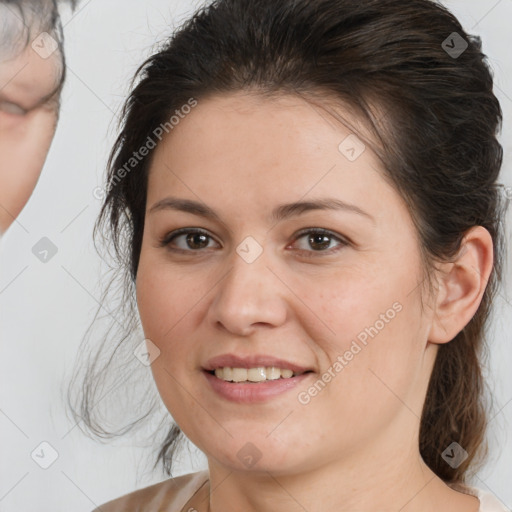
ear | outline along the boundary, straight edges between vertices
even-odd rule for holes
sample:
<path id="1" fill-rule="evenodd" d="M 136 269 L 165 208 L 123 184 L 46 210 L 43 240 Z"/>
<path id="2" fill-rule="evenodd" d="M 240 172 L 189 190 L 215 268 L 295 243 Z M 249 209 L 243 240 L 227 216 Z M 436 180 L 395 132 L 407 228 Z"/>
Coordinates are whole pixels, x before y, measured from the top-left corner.
<path id="1" fill-rule="evenodd" d="M 481 302 L 493 265 L 493 243 L 492 238 L 488 231 L 482 226 L 476 226 L 467 231 L 462 243 L 456 261 L 444 264 L 439 275 L 439 286 L 435 304 L 435 310 L 428 338 L 429 342 L 438 344 L 450 342 L 469 322 L 476 312 Z"/>

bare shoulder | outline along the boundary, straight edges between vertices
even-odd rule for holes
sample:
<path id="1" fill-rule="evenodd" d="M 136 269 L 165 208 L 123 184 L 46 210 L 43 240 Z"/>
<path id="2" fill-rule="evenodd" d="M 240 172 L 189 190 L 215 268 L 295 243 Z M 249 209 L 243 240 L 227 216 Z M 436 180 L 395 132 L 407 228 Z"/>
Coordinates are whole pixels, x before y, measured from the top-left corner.
<path id="1" fill-rule="evenodd" d="M 93 512 L 119 512 L 129 510 L 132 512 L 142 511 L 147 512 L 160 512 L 175 511 L 186 503 L 208 479 L 208 470 L 204 470 L 199 472 L 187 474 L 172 478 L 166 480 L 135 491 L 117 498 L 95 508 Z"/>

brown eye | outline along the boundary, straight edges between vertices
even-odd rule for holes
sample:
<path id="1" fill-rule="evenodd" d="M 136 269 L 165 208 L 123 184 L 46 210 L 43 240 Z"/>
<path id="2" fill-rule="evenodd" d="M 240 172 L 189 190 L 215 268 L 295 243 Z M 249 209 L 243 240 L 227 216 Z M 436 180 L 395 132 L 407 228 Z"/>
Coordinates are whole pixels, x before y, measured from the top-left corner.
<path id="1" fill-rule="evenodd" d="M 198 252 L 202 249 L 208 248 L 208 244 L 212 237 L 206 232 L 202 230 L 196 229 L 183 228 L 167 235 L 161 240 L 160 245 L 167 247 L 171 250 L 194 252 Z M 174 241 L 178 239 L 184 239 L 184 245 L 175 247 L 170 246 L 173 245 L 177 245 Z"/>
<path id="2" fill-rule="evenodd" d="M 208 236 L 204 234 L 200 233 L 190 233 L 185 237 L 186 243 L 190 248 L 195 249 L 201 249 L 207 246 L 208 245 L 208 241 L 207 240 Z M 206 244 L 205 246 L 205 242 L 206 240 Z"/>
<path id="3" fill-rule="evenodd" d="M 317 249 L 321 250 L 329 248 L 331 238 L 333 238 L 328 235 L 322 234 L 314 234 L 309 236 L 308 241 L 308 242 L 312 248 L 316 250 Z"/>
<path id="4" fill-rule="evenodd" d="M 332 254 L 333 253 L 350 244 L 340 237 L 326 230 L 316 228 L 318 229 L 311 229 L 303 230 L 296 235 L 296 241 L 298 240 L 305 239 L 307 245 L 305 248 L 299 249 L 306 257 L 312 257 Z M 338 247 L 330 247 L 333 240 L 338 242 Z"/>

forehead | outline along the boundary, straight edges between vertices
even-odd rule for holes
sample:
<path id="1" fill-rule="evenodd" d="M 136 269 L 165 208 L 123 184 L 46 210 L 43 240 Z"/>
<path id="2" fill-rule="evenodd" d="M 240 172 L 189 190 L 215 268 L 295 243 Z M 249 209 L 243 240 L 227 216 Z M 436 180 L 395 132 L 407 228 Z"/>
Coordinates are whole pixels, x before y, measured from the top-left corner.
<path id="1" fill-rule="evenodd" d="M 28 106 L 55 92 L 61 84 L 63 69 L 62 55 L 58 49 L 46 58 L 42 57 L 29 45 L 7 58 L 2 58 L 0 62 L 0 96 L 11 101 L 23 103 L 25 107 Z"/>
<path id="2" fill-rule="evenodd" d="M 62 56 L 55 40 L 37 38 L 41 32 L 51 32 L 50 25 L 54 8 L 53 3 L 46 0 L 41 0 L 35 11 L 33 5 L 29 3 L 24 6 L 23 12 L 13 4 L 0 0 L 0 92 L 2 99 L 20 103 L 24 107 L 29 107 L 55 92 L 61 84 L 63 73 L 63 61 Z M 38 43 L 39 53 L 32 47 L 32 43 Z"/>
<path id="3" fill-rule="evenodd" d="M 237 94 L 226 96 L 216 96 L 200 102 L 177 123 L 156 147 L 150 167 L 146 205 L 148 214 L 157 203 L 170 198 L 186 199 L 202 203 L 214 211 L 225 225 L 243 224 L 251 219 L 269 222 L 277 205 L 302 201 L 317 201 L 328 197 L 353 205 L 365 211 L 380 224 L 389 224 L 408 216 L 408 210 L 402 198 L 382 175 L 382 165 L 369 146 L 363 145 L 364 149 L 356 159 L 348 159 L 344 151 L 347 138 L 356 136 L 352 130 L 299 98 L 283 97 L 276 101 Z M 357 119 L 343 113 L 352 126 L 362 127 Z M 364 222 L 359 215 L 358 225 Z"/>
<path id="4" fill-rule="evenodd" d="M 159 175 L 169 184 L 179 181 L 177 177 L 209 185 L 220 184 L 227 178 L 235 187 L 237 182 L 245 186 L 249 180 L 254 185 L 264 185 L 290 189 L 294 184 L 298 190 L 310 187 L 334 166 L 337 170 L 338 178 L 345 172 L 350 172 L 349 178 L 354 178 L 357 171 L 361 180 L 364 166 L 369 174 L 380 168 L 380 163 L 369 147 L 359 138 L 368 136 L 359 120 L 347 112 L 342 113 L 343 118 L 349 121 L 348 127 L 335 120 L 323 110 L 299 97 L 285 95 L 271 99 L 240 92 L 227 95 L 213 96 L 201 101 L 179 120 L 156 148 L 150 172 L 150 182 Z M 350 161 L 342 151 L 347 136 L 365 150 L 357 159 Z"/>

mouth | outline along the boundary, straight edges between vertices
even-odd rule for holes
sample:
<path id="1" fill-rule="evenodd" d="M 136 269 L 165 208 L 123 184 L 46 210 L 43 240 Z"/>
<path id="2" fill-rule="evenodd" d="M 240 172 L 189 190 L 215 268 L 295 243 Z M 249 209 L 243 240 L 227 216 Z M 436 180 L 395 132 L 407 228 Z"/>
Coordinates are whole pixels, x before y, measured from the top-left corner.
<path id="1" fill-rule="evenodd" d="M 229 402 L 239 404 L 259 404 L 270 401 L 280 396 L 287 400 L 286 393 L 301 384 L 305 386 L 307 381 L 315 373 L 310 370 L 295 372 L 289 369 L 281 369 L 277 367 L 255 367 L 251 368 L 229 367 L 221 367 L 214 370 L 203 370 L 207 386 L 217 397 Z"/>
<path id="2" fill-rule="evenodd" d="M 269 355 L 260 354 L 244 355 L 231 353 L 217 356 L 209 360 L 201 369 L 206 379 L 209 388 L 218 397 L 231 402 L 247 404 L 264 402 L 280 395 L 284 395 L 293 388 L 308 379 L 314 372 L 314 368 L 302 366 L 296 363 Z"/>

